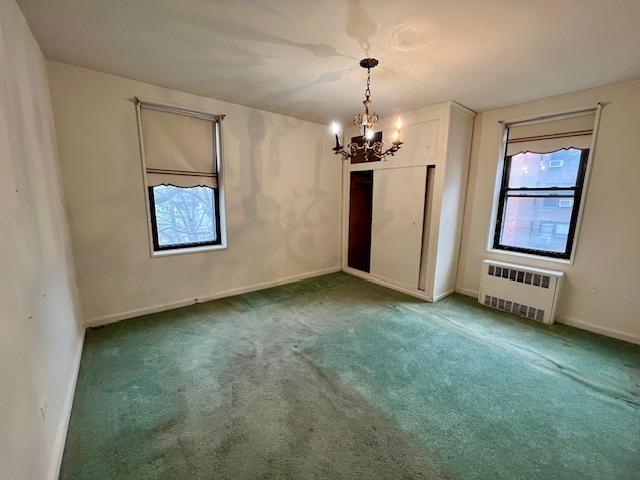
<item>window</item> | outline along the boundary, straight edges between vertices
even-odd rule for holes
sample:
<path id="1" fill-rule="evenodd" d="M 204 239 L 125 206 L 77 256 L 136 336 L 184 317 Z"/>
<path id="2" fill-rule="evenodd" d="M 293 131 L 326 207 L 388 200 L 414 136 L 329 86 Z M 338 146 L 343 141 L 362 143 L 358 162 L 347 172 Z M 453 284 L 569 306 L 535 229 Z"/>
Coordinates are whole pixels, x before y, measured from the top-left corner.
<path id="1" fill-rule="evenodd" d="M 494 243 L 494 248 L 561 258 L 570 258 L 573 233 L 575 229 L 589 149 L 571 149 L 543 154 L 526 152 L 506 157 L 505 161 Z M 545 166 L 558 161 L 564 161 L 563 166 L 551 170 Z"/>
<path id="2" fill-rule="evenodd" d="M 154 252 L 220 245 L 224 244 L 222 221 L 222 203 L 219 188 L 219 157 L 218 150 L 221 117 L 138 101 L 141 142 L 148 197 L 151 243 Z"/>
<path id="3" fill-rule="evenodd" d="M 523 125 L 509 125 L 507 145 L 502 173 L 493 240 L 494 249 L 565 259 L 571 257 L 585 177 L 594 118 L 594 113 Z"/>
<path id="4" fill-rule="evenodd" d="M 173 185 L 156 185 L 148 187 L 150 203 L 153 244 L 155 251 L 199 246 L 216 245 L 220 244 L 220 233 L 218 207 L 218 190 L 207 186 L 178 187 Z"/>
<path id="5" fill-rule="evenodd" d="M 550 160 L 548 166 L 551 168 L 557 168 L 562 167 L 564 163 L 563 160 L 557 159 L 553 159 L 555 160 Z"/>

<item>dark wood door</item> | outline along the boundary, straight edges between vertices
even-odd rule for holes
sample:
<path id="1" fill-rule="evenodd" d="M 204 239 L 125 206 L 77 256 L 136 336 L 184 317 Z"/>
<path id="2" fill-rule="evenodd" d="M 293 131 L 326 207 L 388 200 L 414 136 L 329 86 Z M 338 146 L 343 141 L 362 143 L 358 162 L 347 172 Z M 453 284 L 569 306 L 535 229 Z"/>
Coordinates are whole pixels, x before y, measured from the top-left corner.
<path id="1" fill-rule="evenodd" d="M 348 266 L 365 272 L 370 272 L 372 215 L 373 201 L 373 170 L 368 171 L 357 171 L 351 172 L 350 185 L 349 222 L 348 255 Z"/>

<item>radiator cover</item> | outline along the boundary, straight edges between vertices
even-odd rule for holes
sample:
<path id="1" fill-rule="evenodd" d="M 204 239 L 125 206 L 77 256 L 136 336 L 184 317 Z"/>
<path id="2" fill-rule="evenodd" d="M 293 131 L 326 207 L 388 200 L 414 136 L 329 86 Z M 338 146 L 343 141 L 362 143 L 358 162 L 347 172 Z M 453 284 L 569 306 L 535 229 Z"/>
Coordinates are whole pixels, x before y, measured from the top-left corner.
<path id="1" fill-rule="evenodd" d="M 487 306 L 539 322 L 549 324 L 554 322 L 556 306 L 561 286 L 564 276 L 563 272 L 542 269 L 484 259 L 482 267 L 481 286 L 478 301 Z"/>

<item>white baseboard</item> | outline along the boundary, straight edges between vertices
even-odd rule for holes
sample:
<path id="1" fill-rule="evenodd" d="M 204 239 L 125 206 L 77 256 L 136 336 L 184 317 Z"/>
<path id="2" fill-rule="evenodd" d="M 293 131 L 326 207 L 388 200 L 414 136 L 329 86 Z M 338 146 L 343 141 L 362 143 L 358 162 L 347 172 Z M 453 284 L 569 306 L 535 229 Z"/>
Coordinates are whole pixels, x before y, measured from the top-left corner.
<path id="1" fill-rule="evenodd" d="M 456 290 L 452 289 L 437 295 L 433 298 L 433 302 L 436 302 L 454 293 L 455 291 Z"/>
<path id="2" fill-rule="evenodd" d="M 479 292 L 474 290 L 459 287 L 455 287 L 455 292 L 459 293 L 466 296 L 477 298 Z"/>
<path id="3" fill-rule="evenodd" d="M 83 327 L 79 347 L 74 360 L 72 374 L 68 384 L 63 406 L 62 417 L 57 432 L 53 449 L 53 456 L 47 478 L 50 480 L 57 480 L 59 476 L 61 467 L 66 440 L 72 409 L 75 392 L 81 361 L 84 343 L 85 331 Z"/>
<path id="4" fill-rule="evenodd" d="M 555 322 L 564 324 L 595 333 L 636 344 L 640 344 L 640 336 L 630 334 L 616 330 L 591 324 L 587 322 L 568 316 L 563 317 L 557 316 Z M 470 289 L 456 288 L 455 291 L 461 294 L 476 298 L 478 297 L 478 292 Z"/>
<path id="5" fill-rule="evenodd" d="M 416 291 L 411 289 L 398 286 L 385 280 L 365 272 L 360 271 L 347 266 L 343 266 L 342 270 L 347 273 L 371 282 L 385 287 L 420 299 L 428 302 L 432 302 L 432 299 L 425 294 L 427 293 Z"/>
<path id="6" fill-rule="evenodd" d="M 140 316 L 174 309 L 198 303 L 202 303 L 213 300 L 270 288 L 310 278 L 340 271 L 340 266 L 333 267 L 312 271 L 280 278 L 272 281 L 221 291 L 210 295 L 186 299 L 159 305 L 150 306 L 119 313 L 111 314 L 90 319 L 85 322 L 85 327 L 94 327 L 116 322 L 123 320 Z"/>
<path id="7" fill-rule="evenodd" d="M 572 317 L 557 317 L 555 322 L 564 324 L 595 333 L 640 345 L 640 336 L 626 333 L 621 331 L 605 327 L 594 325 Z"/>

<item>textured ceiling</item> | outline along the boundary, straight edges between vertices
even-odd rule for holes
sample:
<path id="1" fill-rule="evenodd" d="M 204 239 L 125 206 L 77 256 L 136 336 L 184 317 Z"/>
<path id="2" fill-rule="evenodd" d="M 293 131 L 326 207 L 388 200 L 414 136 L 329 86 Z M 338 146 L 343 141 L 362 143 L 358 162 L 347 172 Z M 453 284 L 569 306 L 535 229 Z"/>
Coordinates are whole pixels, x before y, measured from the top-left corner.
<path id="1" fill-rule="evenodd" d="M 403 0 L 330 0 L 326 1 L 284 0 L 18 0 L 21 7 L 47 58 L 313 121 L 325 123 L 334 118 L 346 120 L 361 107 L 366 73 L 357 62 L 369 54 L 382 62 L 373 72 L 372 87 L 375 110 L 382 116 L 452 99 L 478 111 L 640 76 L 640 0 Z"/>

